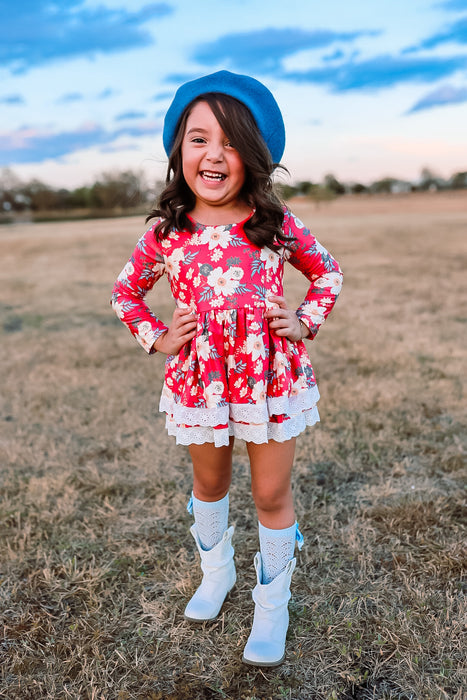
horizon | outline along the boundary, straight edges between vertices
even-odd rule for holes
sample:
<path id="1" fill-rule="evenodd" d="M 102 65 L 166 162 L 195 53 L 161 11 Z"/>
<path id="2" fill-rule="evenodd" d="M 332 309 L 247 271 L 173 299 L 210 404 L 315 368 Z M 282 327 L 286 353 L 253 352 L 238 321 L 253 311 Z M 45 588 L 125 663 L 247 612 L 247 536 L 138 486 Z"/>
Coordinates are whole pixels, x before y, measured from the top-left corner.
<path id="1" fill-rule="evenodd" d="M 141 181 L 145 188 L 150 190 L 152 186 L 164 185 L 162 180 L 152 180 L 144 170 L 134 170 L 130 168 L 96 173 L 94 179 L 77 185 L 68 187 L 65 183 L 55 184 L 38 178 L 24 179 L 18 177 L 14 169 L 8 166 L 0 169 L 0 185 L 3 177 L 10 178 L 17 181 L 20 188 L 36 182 L 55 191 L 66 190 L 71 192 L 82 188 L 89 189 L 101 182 L 104 177 L 114 175 L 118 182 L 119 176 L 129 173 L 137 177 L 141 177 Z M 364 182 L 355 180 L 346 180 L 336 177 L 337 184 L 350 188 L 359 185 L 363 186 L 368 193 L 377 194 L 378 190 L 371 192 L 371 188 L 386 181 L 408 185 L 416 188 L 422 186 L 424 181 L 432 179 L 438 181 L 441 190 L 450 189 L 453 178 L 457 175 L 464 175 L 467 187 L 467 170 L 453 172 L 445 178 L 428 168 L 424 168 L 416 178 L 410 179 L 399 178 L 387 175 Z M 307 194 L 300 191 L 300 185 L 307 185 L 321 187 L 326 187 L 325 179 L 329 176 L 334 177 L 334 173 L 326 173 L 321 180 L 313 181 L 306 179 L 289 179 L 284 181 L 282 172 L 281 177 L 277 179 L 273 173 L 273 180 L 276 184 L 298 190 L 294 196 L 301 196 Z M 14 187 L 5 187 L 5 193 L 16 188 Z M 357 192 L 347 191 L 341 194 L 357 194 Z M 465 189 L 457 184 L 452 189 Z M 423 170 L 427 171 L 424 179 Z M 402 190 L 396 193 L 403 193 Z"/>

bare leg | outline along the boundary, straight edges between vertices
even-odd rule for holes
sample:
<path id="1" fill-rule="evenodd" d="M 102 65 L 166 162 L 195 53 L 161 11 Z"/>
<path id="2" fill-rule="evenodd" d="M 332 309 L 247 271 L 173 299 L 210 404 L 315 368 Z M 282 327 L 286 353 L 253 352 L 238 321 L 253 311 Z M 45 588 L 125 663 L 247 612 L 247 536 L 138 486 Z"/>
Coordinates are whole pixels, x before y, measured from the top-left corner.
<path id="1" fill-rule="evenodd" d="M 282 529 L 292 526 L 295 522 L 295 517 L 291 485 L 291 477 L 295 448 L 295 438 L 284 442 L 271 441 L 261 444 L 247 443 L 247 448 L 250 460 L 252 493 L 260 523 L 269 529 Z"/>
<path id="2" fill-rule="evenodd" d="M 232 436 L 228 446 L 216 447 L 211 443 L 205 443 L 201 445 L 190 445 L 189 450 L 193 465 L 193 493 L 198 500 L 210 502 L 218 501 L 226 495 L 230 487 L 232 472 L 232 456 L 234 441 Z"/>

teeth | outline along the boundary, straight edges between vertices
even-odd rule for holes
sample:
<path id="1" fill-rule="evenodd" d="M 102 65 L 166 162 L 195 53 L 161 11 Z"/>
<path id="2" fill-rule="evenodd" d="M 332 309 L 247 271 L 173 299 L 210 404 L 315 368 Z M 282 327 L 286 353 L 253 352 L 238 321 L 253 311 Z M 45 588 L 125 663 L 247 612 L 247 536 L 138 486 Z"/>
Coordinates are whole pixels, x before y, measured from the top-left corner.
<path id="1" fill-rule="evenodd" d="M 224 180 L 226 176 L 225 175 L 221 173 L 217 173 L 213 172 L 204 171 L 200 174 L 202 174 L 203 178 L 208 179 L 206 180 L 219 181 Z"/>

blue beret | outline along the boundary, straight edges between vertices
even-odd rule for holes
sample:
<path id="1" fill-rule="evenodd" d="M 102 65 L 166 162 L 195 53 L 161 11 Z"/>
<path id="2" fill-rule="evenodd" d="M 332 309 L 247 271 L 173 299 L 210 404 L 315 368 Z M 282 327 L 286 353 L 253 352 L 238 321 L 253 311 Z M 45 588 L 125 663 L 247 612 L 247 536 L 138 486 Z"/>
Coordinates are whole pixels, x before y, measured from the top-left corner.
<path id="1" fill-rule="evenodd" d="M 279 163 L 285 149 L 285 129 L 281 112 L 277 103 L 271 92 L 259 81 L 248 76 L 233 73 L 226 71 L 220 71 L 183 84 L 177 91 L 165 117 L 163 133 L 163 143 L 166 152 L 169 156 L 175 139 L 178 122 L 185 108 L 196 98 L 203 94 L 215 92 L 230 95 L 245 104 L 251 112 L 269 150 L 274 163 Z"/>

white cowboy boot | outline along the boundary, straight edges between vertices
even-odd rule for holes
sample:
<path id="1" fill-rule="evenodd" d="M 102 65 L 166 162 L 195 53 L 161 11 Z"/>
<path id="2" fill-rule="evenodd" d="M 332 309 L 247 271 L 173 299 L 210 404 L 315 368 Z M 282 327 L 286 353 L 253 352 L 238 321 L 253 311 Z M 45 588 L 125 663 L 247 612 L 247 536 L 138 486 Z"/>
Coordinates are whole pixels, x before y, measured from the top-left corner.
<path id="1" fill-rule="evenodd" d="M 202 582 L 187 605 L 184 614 L 185 618 L 191 621 L 200 622 L 215 619 L 219 613 L 226 597 L 235 584 L 236 580 L 236 573 L 233 559 L 234 551 L 231 541 L 234 530 L 233 526 L 229 527 L 224 533 L 220 542 L 209 550 L 202 549 L 196 528 L 196 523 L 190 529 L 201 558 L 201 568 L 203 572 Z"/>
<path id="2" fill-rule="evenodd" d="M 257 577 L 257 584 L 253 590 L 252 597 L 255 603 L 255 609 L 252 630 L 245 647 L 242 661 L 247 664 L 258 666 L 276 666 L 282 663 L 285 657 L 285 643 L 289 620 L 288 607 L 288 602 L 291 596 L 290 591 L 291 578 L 296 565 L 296 558 L 291 559 L 287 564 L 286 568 L 268 584 L 262 584 L 262 563 L 261 554 L 257 552 L 254 561 Z"/>

